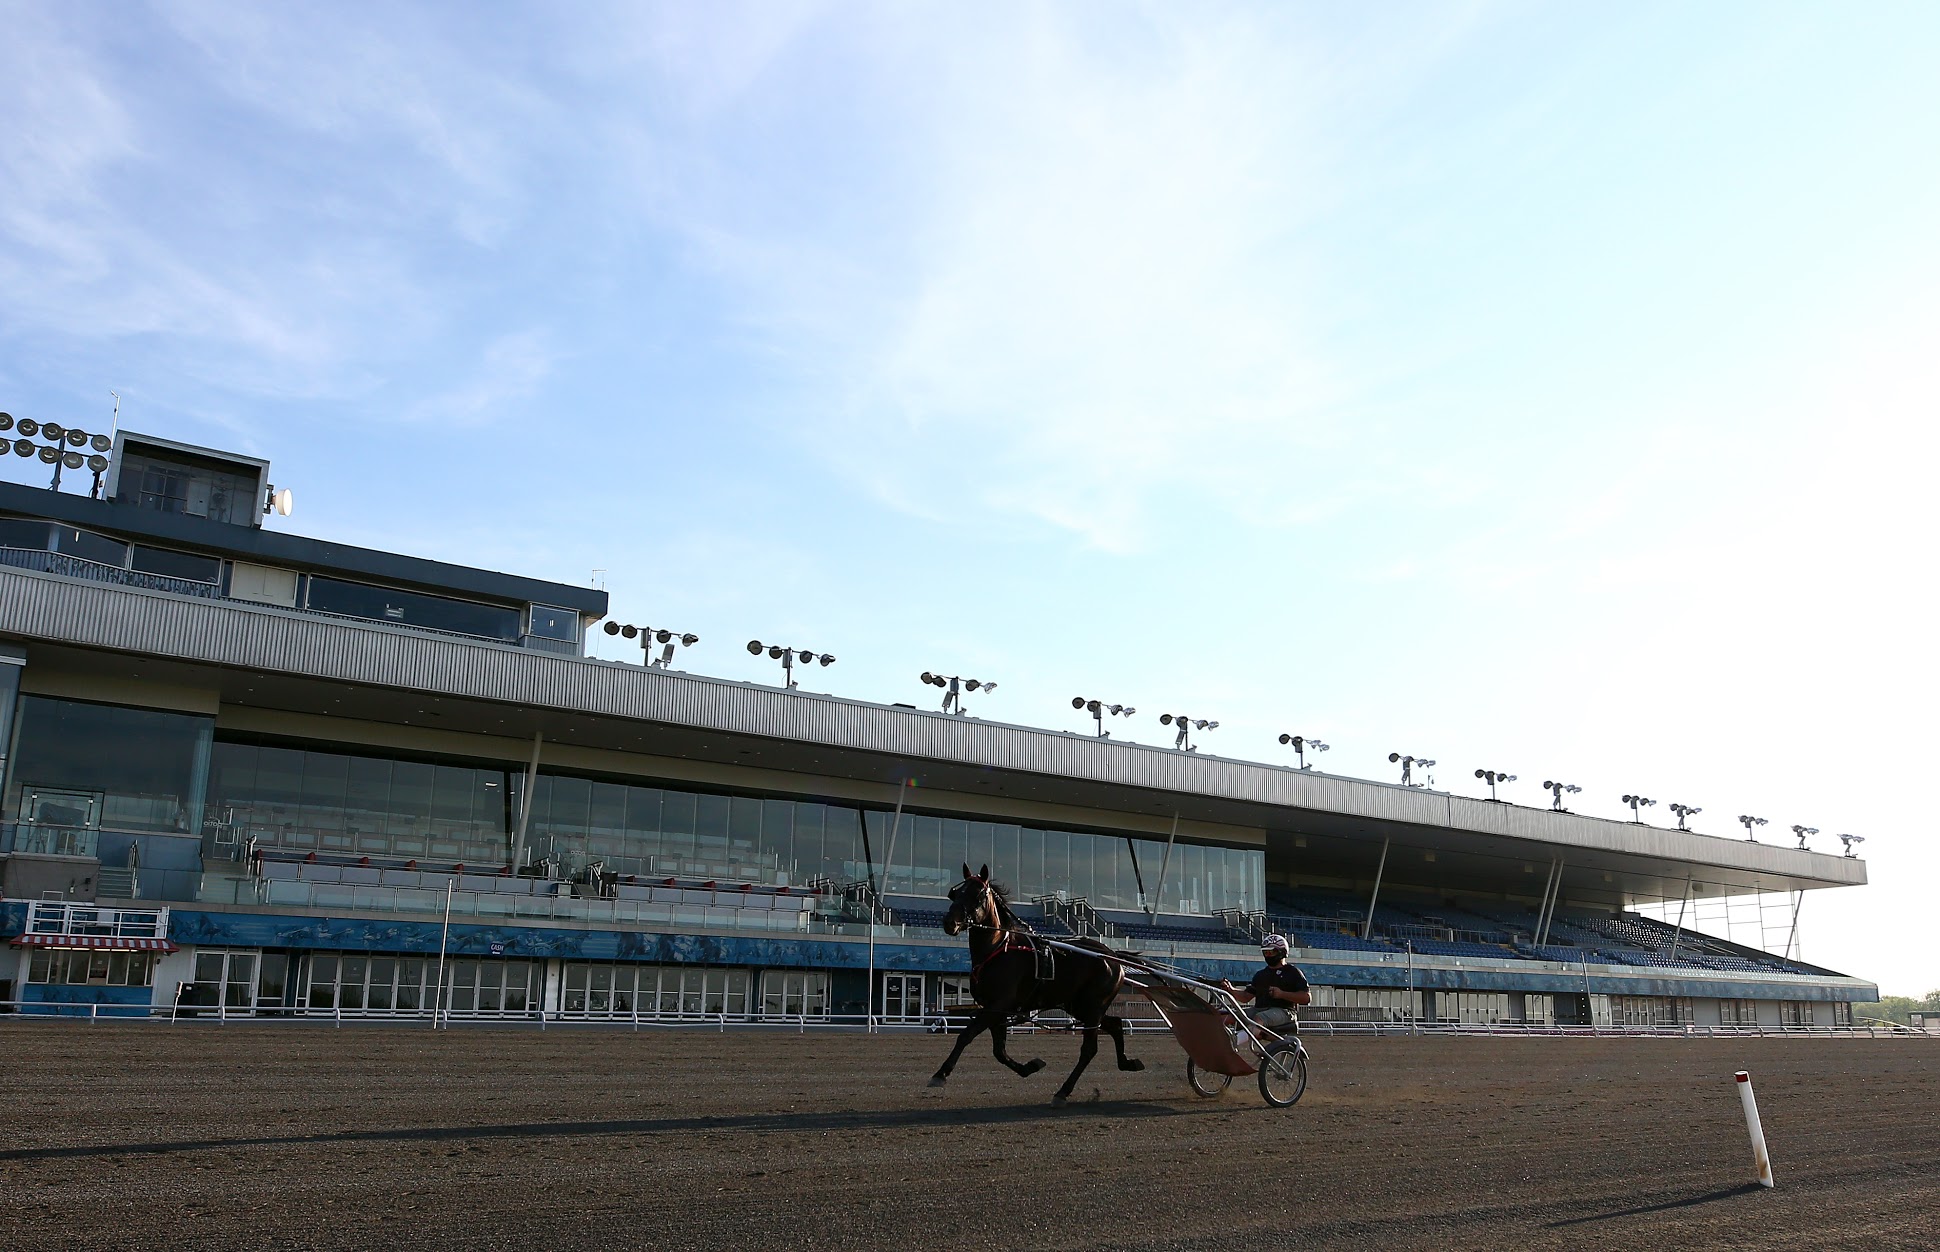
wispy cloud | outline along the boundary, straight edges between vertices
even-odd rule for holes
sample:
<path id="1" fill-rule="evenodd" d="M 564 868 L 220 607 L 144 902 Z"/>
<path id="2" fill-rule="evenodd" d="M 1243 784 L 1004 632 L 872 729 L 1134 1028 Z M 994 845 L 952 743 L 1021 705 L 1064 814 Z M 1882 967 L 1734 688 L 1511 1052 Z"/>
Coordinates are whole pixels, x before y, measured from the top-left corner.
<path id="1" fill-rule="evenodd" d="M 412 406 L 408 414 L 412 420 L 471 426 L 480 425 L 499 417 L 514 403 L 533 397 L 551 372 L 559 356 L 545 330 L 533 329 L 500 336 L 485 347 L 469 377 L 445 391 L 428 397 Z"/>

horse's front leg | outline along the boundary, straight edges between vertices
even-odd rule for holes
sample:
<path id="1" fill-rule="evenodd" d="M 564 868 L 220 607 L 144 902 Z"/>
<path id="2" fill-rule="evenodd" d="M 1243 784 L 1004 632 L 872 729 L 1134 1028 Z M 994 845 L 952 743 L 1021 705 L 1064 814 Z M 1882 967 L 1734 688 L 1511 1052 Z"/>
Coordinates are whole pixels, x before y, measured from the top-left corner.
<path id="1" fill-rule="evenodd" d="M 940 1087 L 946 1084 L 947 1080 L 968 1044 L 980 1033 L 991 1026 L 986 1012 L 980 1012 L 971 1018 L 958 1033 L 954 1046 L 945 1061 L 929 1082 L 930 1087 Z"/>
<path id="2" fill-rule="evenodd" d="M 1107 1015 L 1101 1021 L 1102 1028 L 1109 1034 L 1115 1045 L 1118 1068 L 1122 1071 L 1141 1071 L 1145 1068 L 1142 1061 L 1128 1057 L 1126 1051 L 1126 1032 L 1124 1022 L 1118 1017 Z"/>
<path id="3" fill-rule="evenodd" d="M 1005 1015 L 998 1014 L 990 1027 L 993 1039 L 993 1054 L 998 1061 L 1011 1069 L 1021 1077 L 1029 1077 L 1045 1067 L 1045 1062 L 1040 1058 L 1034 1058 L 1027 1063 L 1018 1063 L 1007 1054 L 1007 1027 Z"/>
<path id="4" fill-rule="evenodd" d="M 1065 1082 L 1053 1097 L 1053 1104 L 1065 1104 L 1081 1076 L 1098 1051 L 1098 1027 L 1088 1025 L 1083 1028 L 1083 1039 L 1077 1063 Z"/>

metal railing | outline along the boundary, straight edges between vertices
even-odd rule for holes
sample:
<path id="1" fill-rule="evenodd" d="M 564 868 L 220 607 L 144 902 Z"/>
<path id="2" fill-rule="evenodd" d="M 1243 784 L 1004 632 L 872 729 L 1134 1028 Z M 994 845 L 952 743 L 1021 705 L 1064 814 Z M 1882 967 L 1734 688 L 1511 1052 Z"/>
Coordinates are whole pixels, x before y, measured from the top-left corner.
<path id="1" fill-rule="evenodd" d="M 92 857 L 97 855 L 99 831 L 91 828 L 21 822 L 0 824 L 0 851 L 30 855 L 46 855 Z"/>
<path id="2" fill-rule="evenodd" d="M 83 937 L 168 938 L 169 909 L 165 907 L 150 909 L 128 909 L 58 901 L 30 901 L 24 933 L 32 935 L 58 935 Z"/>
<path id="3" fill-rule="evenodd" d="M 219 584 L 153 574 L 46 550 L 0 547 L 0 564 L 34 571 L 208 599 L 222 599 Z"/>

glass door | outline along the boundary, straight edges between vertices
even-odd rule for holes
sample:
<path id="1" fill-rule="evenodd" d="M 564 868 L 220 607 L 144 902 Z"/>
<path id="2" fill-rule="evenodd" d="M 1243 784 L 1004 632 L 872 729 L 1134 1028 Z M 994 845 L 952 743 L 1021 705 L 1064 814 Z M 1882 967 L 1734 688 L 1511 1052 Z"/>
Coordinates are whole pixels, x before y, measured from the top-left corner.
<path id="1" fill-rule="evenodd" d="M 889 1021 L 916 1021 L 922 1018 L 925 976 L 921 974 L 899 973 L 885 973 L 883 979 L 882 1016 Z"/>

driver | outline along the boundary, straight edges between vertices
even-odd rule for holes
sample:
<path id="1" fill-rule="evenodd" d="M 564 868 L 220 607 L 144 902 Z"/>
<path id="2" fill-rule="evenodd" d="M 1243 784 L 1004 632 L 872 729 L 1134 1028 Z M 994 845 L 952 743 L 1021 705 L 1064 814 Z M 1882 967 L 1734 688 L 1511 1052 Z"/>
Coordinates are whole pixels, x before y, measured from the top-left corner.
<path id="1" fill-rule="evenodd" d="M 1266 966 L 1254 975 L 1247 987 L 1239 988 L 1222 978 L 1220 986 L 1247 1006 L 1247 1017 L 1256 1024 L 1278 1033 L 1293 1023 L 1293 1007 L 1311 1003 L 1309 984 L 1302 971 L 1287 961 L 1290 944 L 1284 936 L 1274 933 L 1264 937 L 1260 944 Z"/>

